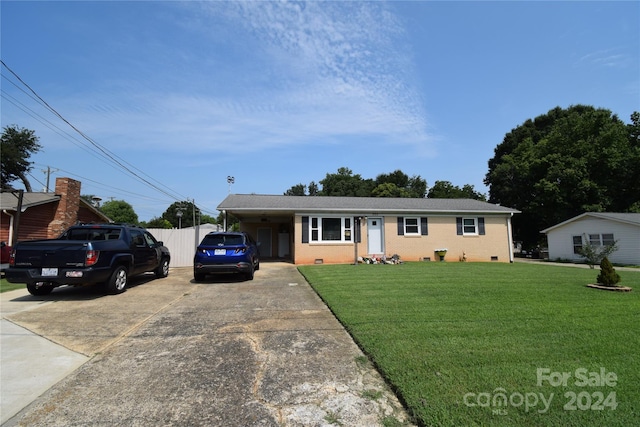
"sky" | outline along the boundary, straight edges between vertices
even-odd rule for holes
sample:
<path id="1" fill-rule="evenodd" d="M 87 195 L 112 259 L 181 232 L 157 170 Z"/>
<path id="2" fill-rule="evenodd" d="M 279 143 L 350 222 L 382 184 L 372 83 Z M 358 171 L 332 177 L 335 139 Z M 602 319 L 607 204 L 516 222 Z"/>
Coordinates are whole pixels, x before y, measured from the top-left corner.
<path id="1" fill-rule="evenodd" d="M 495 149 L 510 130 L 554 108 L 582 104 L 608 109 L 628 124 L 633 111 L 640 111 L 640 2 L 634 1 L 491 1 L 336 1 L 324 2 L 248 1 L 5 1 L 0 2 L 2 75 L 1 124 L 34 130 L 43 149 L 29 159 L 34 163 L 29 178 L 34 191 L 43 191 L 49 175 L 51 191 L 57 176 L 81 180 L 82 194 L 129 202 L 143 222 L 159 216 L 175 201 L 191 200 L 207 215 L 218 216 L 217 205 L 229 194 L 282 194 L 296 184 L 317 183 L 343 166 L 367 180 L 398 170 L 425 179 L 429 187 L 441 180 L 461 187 L 471 183 L 477 192 L 490 193 L 483 181 Z"/>

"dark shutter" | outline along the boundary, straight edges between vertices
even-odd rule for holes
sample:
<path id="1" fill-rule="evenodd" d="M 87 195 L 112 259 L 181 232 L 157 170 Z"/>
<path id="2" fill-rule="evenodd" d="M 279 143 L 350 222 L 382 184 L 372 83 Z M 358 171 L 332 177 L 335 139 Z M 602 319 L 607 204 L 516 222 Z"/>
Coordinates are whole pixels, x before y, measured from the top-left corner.
<path id="1" fill-rule="evenodd" d="M 303 216 L 302 219 L 302 243 L 309 243 L 309 217 L 307 216 Z"/>
<path id="2" fill-rule="evenodd" d="M 361 243 L 361 221 L 359 217 L 354 217 L 353 220 L 354 238 L 354 242 L 357 243 Z"/>
<path id="3" fill-rule="evenodd" d="M 479 235 L 485 235 L 485 221 L 484 217 L 479 217 L 478 220 L 478 229 Z"/>
<path id="4" fill-rule="evenodd" d="M 456 220 L 457 231 L 457 235 L 463 235 L 463 224 L 462 217 L 457 217 Z"/>
<path id="5" fill-rule="evenodd" d="M 421 217 L 421 235 L 428 235 L 428 221 L 426 217 Z"/>
<path id="6" fill-rule="evenodd" d="M 404 235 L 404 218 L 402 217 L 397 217 L 397 234 L 400 235 Z"/>

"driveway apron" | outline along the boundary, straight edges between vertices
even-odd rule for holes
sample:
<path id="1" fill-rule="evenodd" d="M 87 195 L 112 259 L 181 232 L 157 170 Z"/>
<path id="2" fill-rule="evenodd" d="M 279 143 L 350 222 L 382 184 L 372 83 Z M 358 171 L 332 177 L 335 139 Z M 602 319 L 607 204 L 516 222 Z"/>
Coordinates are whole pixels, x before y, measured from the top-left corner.
<path id="1" fill-rule="evenodd" d="M 219 276 L 201 283 L 193 283 L 191 268 L 172 269 L 168 278 L 139 282 L 120 295 L 107 296 L 85 289 L 61 289 L 44 298 L 55 302 L 7 316 L 11 322 L 89 358 L 87 362 L 52 387 L 4 425 L 9 426 L 284 426 L 377 426 L 394 418 L 403 423 L 408 417 L 399 402 L 347 333 L 292 264 L 263 262 L 253 281 L 245 281 L 235 276 Z"/>

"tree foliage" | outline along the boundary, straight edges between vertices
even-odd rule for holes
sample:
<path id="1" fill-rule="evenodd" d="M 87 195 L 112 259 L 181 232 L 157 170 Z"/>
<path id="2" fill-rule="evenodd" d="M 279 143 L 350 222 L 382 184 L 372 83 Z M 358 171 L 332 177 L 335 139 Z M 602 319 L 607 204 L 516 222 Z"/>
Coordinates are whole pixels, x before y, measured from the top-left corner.
<path id="1" fill-rule="evenodd" d="M 35 131 L 22 128 L 13 125 L 4 127 L 0 144 L 1 161 L 0 174 L 0 185 L 3 190 L 11 189 L 11 183 L 16 180 L 21 180 L 27 192 L 31 192 L 32 188 L 25 175 L 31 170 L 31 163 L 29 160 L 30 156 L 40 151 L 42 147 L 38 142 L 39 138 L 35 135 Z"/>
<path id="2" fill-rule="evenodd" d="M 588 211 L 630 212 L 640 205 L 640 145 L 638 137 L 640 128 L 640 116 L 634 113 L 631 125 L 626 125 L 608 110 L 581 105 L 577 105 L 564 109 L 558 107 L 513 129 L 495 149 L 485 180 L 490 189 L 489 201 L 518 209 L 523 212 L 513 218 L 514 236 L 528 247 L 538 243 L 540 230 Z"/>
<path id="3" fill-rule="evenodd" d="M 450 181 L 436 181 L 433 187 L 430 188 L 427 194 L 427 198 L 467 198 L 486 201 L 486 196 L 480 192 L 476 192 L 473 185 L 467 184 L 461 188 L 452 184 Z"/>
<path id="4" fill-rule="evenodd" d="M 301 183 L 293 186 L 283 194 L 285 195 L 302 196 L 306 195 L 315 196 L 370 197 L 413 197 L 422 198 L 426 195 L 427 182 L 419 176 L 410 177 L 398 169 L 390 174 L 380 174 L 375 179 L 366 179 L 358 174 L 354 174 L 352 170 L 346 167 L 341 167 L 334 173 L 327 173 L 324 179 L 319 181 L 321 188 L 313 181 L 307 186 Z"/>
<path id="5" fill-rule="evenodd" d="M 123 223 L 135 225 L 139 224 L 138 216 L 131 205 L 125 201 L 121 200 L 112 200 L 106 202 L 100 207 L 100 211 L 110 218 L 113 221 L 117 223 Z"/>
<path id="6" fill-rule="evenodd" d="M 596 245 L 591 244 L 587 236 L 585 234 L 584 239 L 584 243 L 582 247 L 579 251 L 579 253 L 585 260 L 592 270 L 595 265 L 599 265 L 604 258 L 608 258 L 611 254 L 618 250 L 617 241 L 615 241 L 612 243 L 604 246 Z"/>
<path id="7" fill-rule="evenodd" d="M 604 257 L 600 264 L 600 273 L 597 278 L 597 283 L 607 286 L 616 286 L 620 282 L 621 278 L 615 270 L 610 262 L 607 257 Z"/>
<path id="8" fill-rule="evenodd" d="M 191 202 L 187 200 L 188 201 L 176 202 L 170 205 L 162 215 L 162 218 L 170 222 L 174 228 L 182 227 L 182 228 L 194 226 L 194 213 L 196 222 L 200 219 L 201 213 L 200 209 Z M 178 212 L 181 212 L 181 217 L 179 217 Z"/>
<path id="9" fill-rule="evenodd" d="M 155 217 L 143 224 L 145 228 L 150 228 L 169 229 L 173 228 L 172 223 L 167 220 L 160 217 Z"/>

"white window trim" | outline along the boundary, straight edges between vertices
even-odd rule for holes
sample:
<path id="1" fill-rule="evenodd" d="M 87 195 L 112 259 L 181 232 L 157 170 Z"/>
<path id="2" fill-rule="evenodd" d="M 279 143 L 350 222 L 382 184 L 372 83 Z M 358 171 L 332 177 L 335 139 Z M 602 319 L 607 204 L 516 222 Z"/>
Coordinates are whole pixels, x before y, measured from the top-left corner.
<path id="1" fill-rule="evenodd" d="M 462 220 L 462 226 L 463 236 L 475 236 L 479 235 L 478 217 L 463 217 Z M 468 226 L 464 224 L 466 223 L 464 222 L 468 220 L 473 220 L 474 232 L 468 232 L 464 229 Z"/>
<path id="2" fill-rule="evenodd" d="M 421 234 L 421 217 L 404 217 L 404 235 L 407 236 L 420 236 Z M 407 224 L 408 220 L 416 220 L 417 230 L 417 232 L 411 232 L 407 230 L 408 225 Z M 410 226 L 414 226 L 413 224 Z"/>
<path id="3" fill-rule="evenodd" d="M 309 243 L 312 244 L 352 244 L 355 238 L 354 231 L 354 222 L 353 217 L 335 216 L 329 215 L 323 216 L 319 216 L 309 216 Z M 322 219 L 337 218 L 341 220 L 340 240 L 322 240 Z M 317 230 L 318 240 L 313 239 L 313 230 Z M 346 231 L 350 231 L 350 240 L 346 240 L 345 237 Z M 315 228 L 312 227 L 315 218 L 319 227 Z M 349 227 L 345 227 L 345 223 L 348 218 L 351 226 Z"/>

